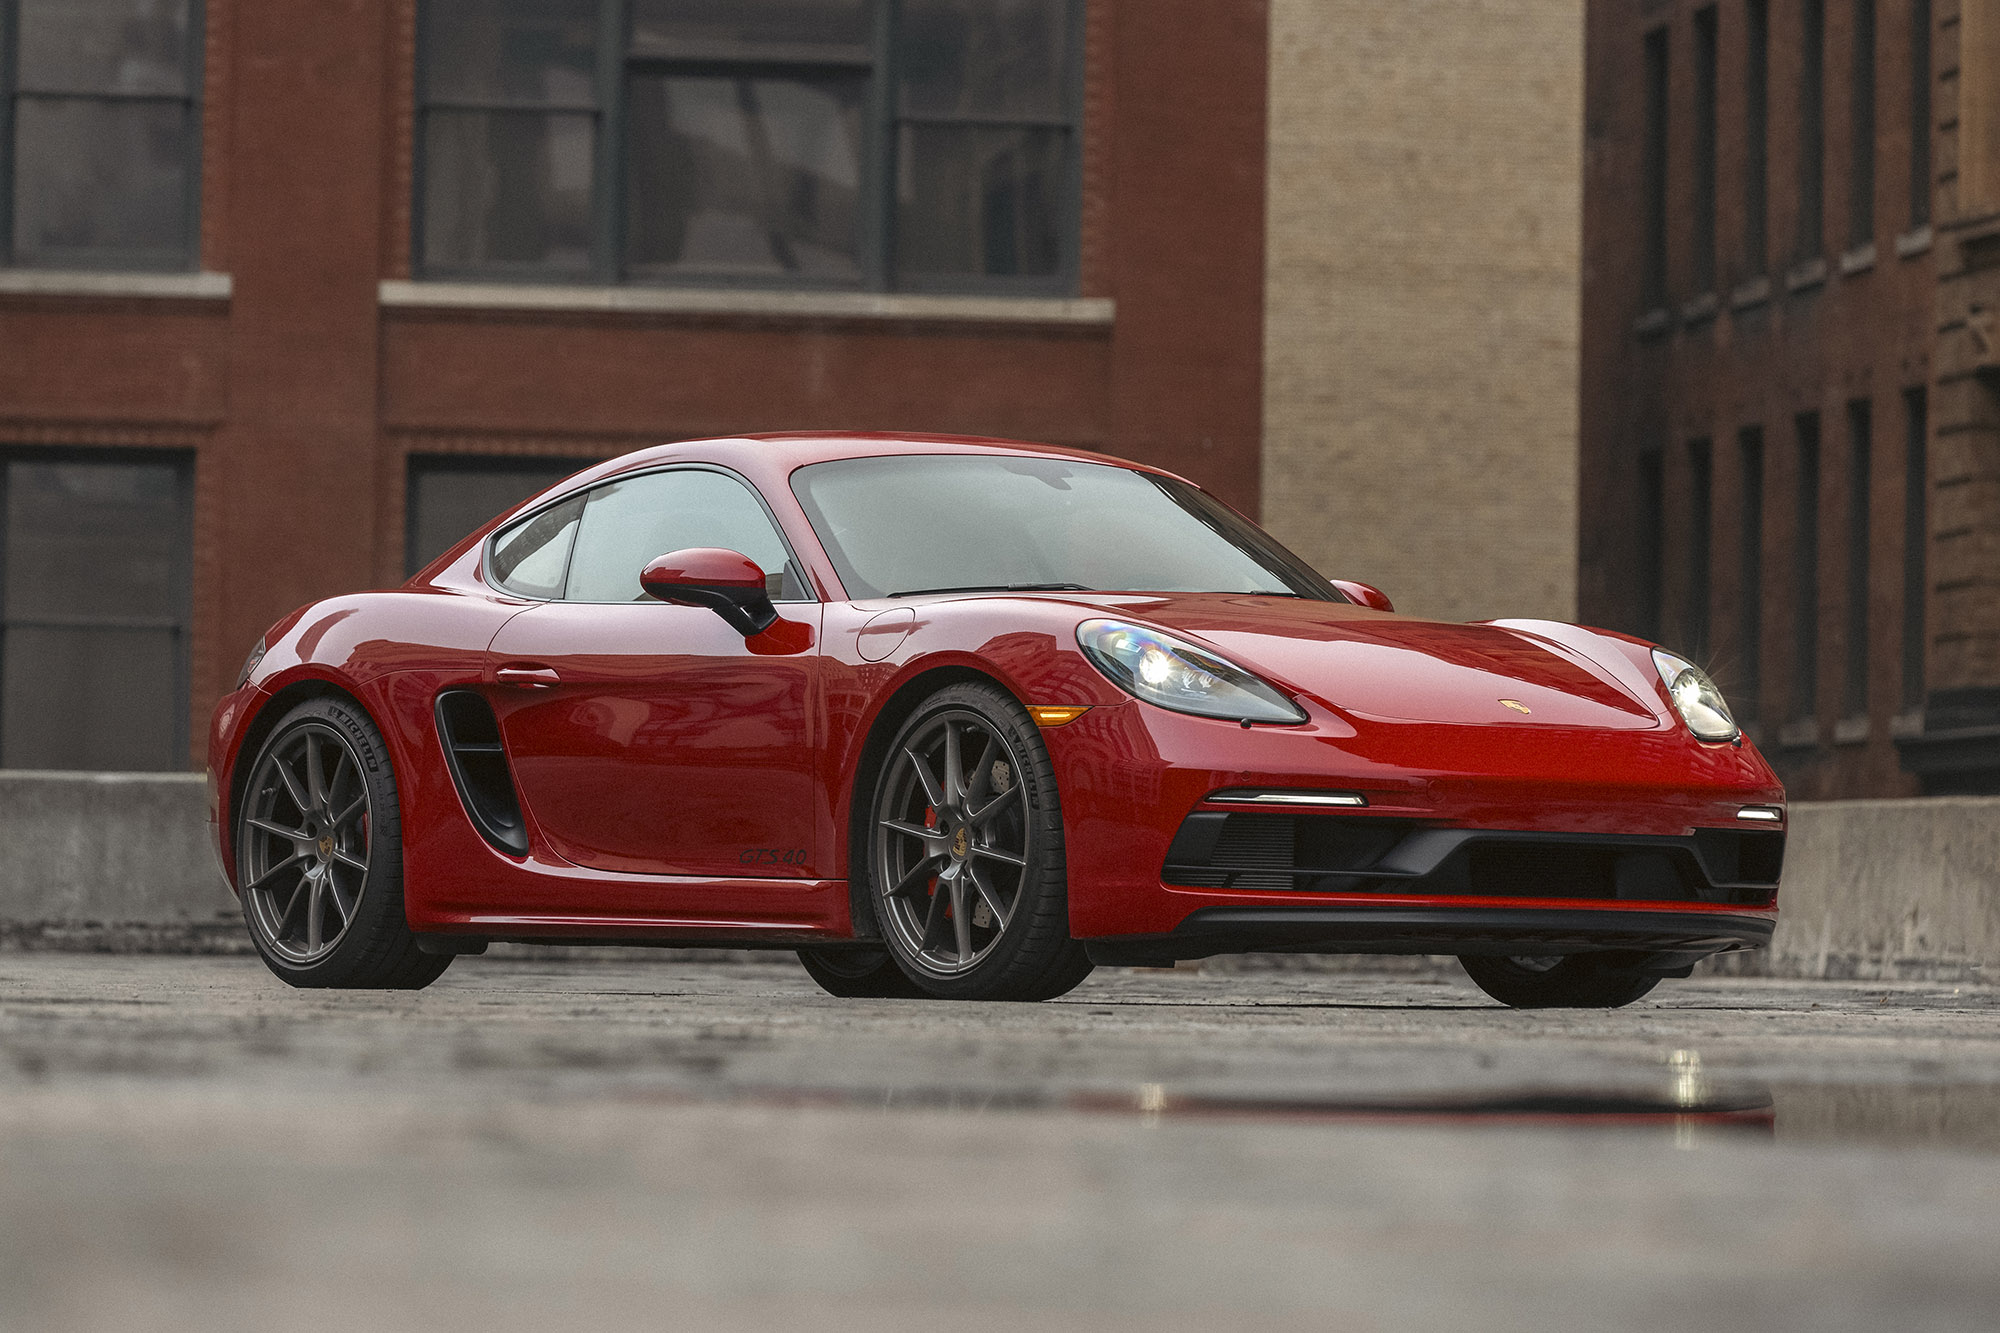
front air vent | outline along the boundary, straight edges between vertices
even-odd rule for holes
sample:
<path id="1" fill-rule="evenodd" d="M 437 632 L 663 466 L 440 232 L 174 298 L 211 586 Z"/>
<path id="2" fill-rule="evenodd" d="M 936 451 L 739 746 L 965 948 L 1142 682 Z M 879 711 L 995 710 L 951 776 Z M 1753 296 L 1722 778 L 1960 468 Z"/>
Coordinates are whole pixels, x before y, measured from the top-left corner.
<path id="1" fill-rule="evenodd" d="M 488 702 L 475 692 L 460 690 L 440 694 L 435 707 L 439 735 L 455 786 L 472 821 L 484 838 L 496 848 L 515 857 L 527 854 L 528 841 L 520 806 L 500 736 L 497 720 Z"/>

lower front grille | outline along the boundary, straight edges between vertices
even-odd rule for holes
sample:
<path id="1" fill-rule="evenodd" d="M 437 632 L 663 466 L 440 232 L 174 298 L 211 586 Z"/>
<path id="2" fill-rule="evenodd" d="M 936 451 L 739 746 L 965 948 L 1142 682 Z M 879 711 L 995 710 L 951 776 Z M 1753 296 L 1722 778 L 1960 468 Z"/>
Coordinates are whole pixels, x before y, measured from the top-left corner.
<path id="1" fill-rule="evenodd" d="M 1162 873 L 1164 882 L 1183 886 L 1277 891 L 1366 892 L 1493 897 L 1700 901 L 1763 905 L 1773 901 L 1782 864 L 1784 833 L 1772 830 L 1706 829 L 1684 838 L 1439 829 L 1412 821 L 1325 814 L 1224 813 L 1203 811 L 1187 817 L 1171 846 Z"/>

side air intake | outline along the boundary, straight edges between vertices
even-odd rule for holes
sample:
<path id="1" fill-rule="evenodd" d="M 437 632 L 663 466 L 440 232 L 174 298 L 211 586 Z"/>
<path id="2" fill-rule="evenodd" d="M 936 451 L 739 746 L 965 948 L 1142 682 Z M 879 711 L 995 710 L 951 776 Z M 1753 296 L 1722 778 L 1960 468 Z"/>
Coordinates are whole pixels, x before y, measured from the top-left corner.
<path id="1" fill-rule="evenodd" d="M 528 843 L 520 805 L 500 737 L 497 720 L 488 702 L 475 692 L 459 690 L 440 694 L 436 704 L 437 727 L 452 777 L 468 815 L 483 837 L 499 850 L 518 857 L 527 853 Z"/>

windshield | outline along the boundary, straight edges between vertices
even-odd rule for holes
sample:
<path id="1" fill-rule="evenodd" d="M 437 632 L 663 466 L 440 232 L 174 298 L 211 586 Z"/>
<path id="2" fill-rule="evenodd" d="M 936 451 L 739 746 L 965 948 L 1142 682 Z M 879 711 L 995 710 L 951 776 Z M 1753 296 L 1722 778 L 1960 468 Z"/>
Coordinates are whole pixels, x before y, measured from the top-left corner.
<path id="1" fill-rule="evenodd" d="M 850 596 L 856 599 L 931 591 L 1049 587 L 1109 591 L 1253 593 L 1344 601 L 1326 581 L 1261 531 L 1191 485 L 1115 466 L 1047 458 L 975 455 L 913 455 L 842 460 L 803 467 L 791 483 Z"/>

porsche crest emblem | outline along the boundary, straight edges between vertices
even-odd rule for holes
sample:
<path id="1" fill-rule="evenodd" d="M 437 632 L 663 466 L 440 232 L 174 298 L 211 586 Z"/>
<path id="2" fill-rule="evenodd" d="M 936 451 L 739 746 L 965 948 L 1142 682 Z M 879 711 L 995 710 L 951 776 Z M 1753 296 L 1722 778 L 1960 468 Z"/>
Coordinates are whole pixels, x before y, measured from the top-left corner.
<path id="1" fill-rule="evenodd" d="M 1531 714 L 1532 709 L 1515 699 L 1503 698 L 1498 701 L 1504 706 L 1521 714 Z"/>
<path id="2" fill-rule="evenodd" d="M 952 853 L 956 858 L 963 859 L 968 855 L 969 841 L 967 828 L 960 827 L 953 838 L 952 847 Z"/>

